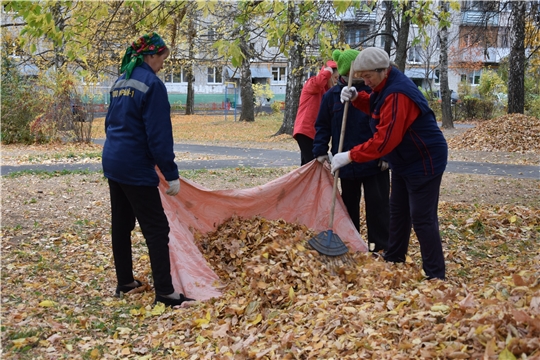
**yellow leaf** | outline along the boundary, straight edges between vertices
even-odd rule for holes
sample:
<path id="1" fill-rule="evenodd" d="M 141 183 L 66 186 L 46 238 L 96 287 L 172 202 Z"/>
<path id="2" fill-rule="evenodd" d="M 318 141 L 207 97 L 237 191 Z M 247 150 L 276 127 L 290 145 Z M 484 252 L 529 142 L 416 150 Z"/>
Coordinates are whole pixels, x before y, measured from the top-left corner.
<path id="1" fill-rule="evenodd" d="M 290 287 L 289 290 L 289 297 L 291 301 L 294 301 L 295 297 L 295 293 L 293 287 Z"/>
<path id="2" fill-rule="evenodd" d="M 299 251 L 305 251 L 305 247 L 302 245 L 298 243 L 297 242 L 296 247 Z"/>
<path id="3" fill-rule="evenodd" d="M 65 345 L 66 349 L 70 352 L 73 351 L 73 345 L 71 344 L 67 344 Z"/>
<path id="4" fill-rule="evenodd" d="M 100 353 L 98 349 L 93 349 L 90 354 L 90 357 L 93 358 L 98 358 L 100 357 Z"/>
<path id="5" fill-rule="evenodd" d="M 436 304 L 431 307 L 431 311 L 448 312 L 450 309 L 450 307 L 446 305 L 442 304 Z"/>
<path id="6" fill-rule="evenodd" d="M 56 302 L 55 302 L 51 300 L 45 300 L 41 302 L 40 301 L 39 306 L 44 307 L 51 307 L 56 305 Z"/>
<path id="7" fill-rule="evenodd" d="M 209 320 L 205 319 L 195 319 L 194 321 L 196 326 L 199 327 L 203 327 L 201 326 L 205 325 L 209 323 Z"/>
<path id="8" fill-rule="evenodd" d="M 129 348 L 123 348 L 121 352 L 122 355 L 129 355 L 131 353 Z"/>
<path id="9" fill-rule="evenodd" d="M 20 339 L 16 339 L 12 340 L 13 343 L 15 348 L 18 349 L 20 349 L 24 347 L 25 346 L 27 342 L 27 338 L 18 338 Z"/>
<path id="10" fill-rule="evenodd" d="M 131 329 L 126 327 L 118 327 L 117 330 L 120 335 L 125 335 L 131 333 Z"/>
<path id="11" fill-rule="evenodd" d="M 151 311 L 151 313 L 153 316 L 157 316 L 163 314 L 165 311 L 165 304 L 161 303 L 157 303 Z"/>
<path id="12" fill-rule="evenodd" d="M 512 215 L 514 216 L 511 216 L 509 220 L 510 220 L 511 224 L 512 223 L 516 222 L 517 218 L 516 215 Z"/>
<path id="13" fill-rule="evenodd" d="M 506 348 L 499 354 L 498 359 L 499 360 L 516 360 L 516 357 Z"/>
<path id="14" fill-rule="evenodd" d="M 267 260 L 269 256 L 269 253 L 263 253 L 262 256 L 266 258 Z"/>
<path id="15" fill-rule="evenodd" d="M 136 316 L 141 315 L 140 309 L 131 309 L 130 312 L 131 315 Z"/>
<path id="16" fill-rule="evenodd" d="M 198 337 L 197 335 L 196 342 L 200 344 L 204 343 L 207 339 L 204 337 L 199 335 Z"/>
<path id="17" fill-rule="evenodd" d="M 256 318 L 250 323 L 254 325 L 255 325 L 261 322 L 263 318 L 261 314 L 257 314 Z"/>

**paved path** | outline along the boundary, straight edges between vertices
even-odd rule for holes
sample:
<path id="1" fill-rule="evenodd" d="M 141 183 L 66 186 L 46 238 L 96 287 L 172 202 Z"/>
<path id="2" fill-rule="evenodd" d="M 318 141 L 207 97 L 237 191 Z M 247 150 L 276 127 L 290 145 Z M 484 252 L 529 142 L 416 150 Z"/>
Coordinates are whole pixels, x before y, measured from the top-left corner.
<path id="1" fill-rule="evenodd" d="M 218 146 L 183 144 L 175 144 L 174 149 L 178 152 L 188 152 L 194 154 L 227 156 L 231 159 L 213 160 L 184 160 L 176 162 L 180 170 L 212 169 L 242 167 L 251 167 L 255 168 L 297 166 L 301 165 L 299 152 L 282 150 L 255 149 Z M 479 174 L 517 178 L 540 179 L 540 166 L 483 163 L 454 161 L 449 161 L 446 171 L 450 173 Z M 54 164 L 38 164 L 14 166 L 1 166 L 0 175 L 6 175 L 13 172 L 34 170 L 38 171 L 71 171 L 78 170 L 101 171 L 101 163 L 76 164 L 68 163 L 56 163 Z M 97 144 L 104 142 L 97 140 Z"/>

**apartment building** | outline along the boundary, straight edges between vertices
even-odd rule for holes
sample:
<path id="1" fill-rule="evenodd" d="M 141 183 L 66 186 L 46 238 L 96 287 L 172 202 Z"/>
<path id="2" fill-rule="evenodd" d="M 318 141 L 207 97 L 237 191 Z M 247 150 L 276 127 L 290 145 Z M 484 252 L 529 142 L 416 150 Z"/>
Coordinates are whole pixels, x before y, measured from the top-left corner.
<path id="1" fill-rule="evenodd" d="M 453 13 L 449 30 L 449 87 L 457 93 L 459 82 L 466 82 L 473 86 L 477 86 L 481 75 L 486 69 L 496 69 L 504 58 L 508 56 L 511 42 L 510 19 L 512 1 L 460 1 L 461 10 Z M 240 102 L 239 86 L 239 71 L 230 65 L 204 62 L 193 67 L 194 77 L 195 103 L 215 104 L 220 107 L 224 101 L 234 98 L 235 104 Z M 411 25 L 405 74 L 420 87 L 437 92 L 439 88 L 439 63 L 440 49 L 438 45 L 438 29 L 436 25 L 428 27 L 427 31 L 430 41 L 421 45 L 411 45 L 414 38 L 419 35 L 418 27 Z M 373 46 L 384 48 L 386 37 L 381 35 L 383 31 L 382 25 L 386 10 L 384 1 L 366 3 L 372 5 L 372 10 L 351 10 L 333 20 L 343 23 L 344 41 L 354 48 Z M 278 53 L 278 49 L 264 46 L 259 39 L 253 46 L 264 48 L 274 60 L 270 62 L 254 62 L 251 66 L 252 83 L 268 84 L 274 95 L 273 101 L 284 101 L 289 67 L 287 59 Z M 171 104 L 185 104 L 188 84 L 187 77 L 187 69 L 178 63 L 168 62 L 160 75 L 169 91 Z M 107 93 L 114 77 L 99 84 L 99 89 L 103 94 L 103 101 L 107 101 Z M 21 73 L 35 76 L 36 67 L 26 62 L 21 67 Z M 306 68 L 306 79 L 311 72 Z M 530 1 L 528 7 L 539 1 Z"/>

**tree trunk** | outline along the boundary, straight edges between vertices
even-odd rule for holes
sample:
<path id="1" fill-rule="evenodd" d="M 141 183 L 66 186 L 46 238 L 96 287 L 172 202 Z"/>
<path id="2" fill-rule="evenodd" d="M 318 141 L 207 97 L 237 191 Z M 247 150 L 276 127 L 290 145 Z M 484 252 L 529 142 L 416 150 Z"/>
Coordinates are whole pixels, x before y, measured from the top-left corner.
<path id="1" fill-rule="evenodd" d="M 390 54 L 392 46 L 392 30 L 393 8 L 393 2 L 391 1 L 385 1 L 386 8 L 385 17 L 385 31 L 387 35 L 385 35 L 385 43 L 384 50 L 389 54 Z"/>
<path id="2" fill-rule="evenodd" d="M 291 47 L 289 55 L 289 70 L 287 78 L 284 118 L 282 125 L 275 135 L 275 136 L 285 134 L 292 135 L 295 121 L 299 105 L 300 97 L 303 85 L 304 73 L 306 60 L 305 56 L 306 52 L 306 48 L 304 43 L 299 36 L 292 34 L 290 37 L 290 41 L 295 45 Z M 290 1 L 288 8 L 288 20 L 289 24 L 297 24 L 297 5 Z"/>
<path id="3" fill-rule="evenodd" d="M 301 92 L 303 85 L 305 62 L 305 58 L 303 55 L 305 52 L 303 46 L 299 45 L 295 45 L 291 50 L 290 55 L 290 70 L 288 74 L 286 90 L 286 103 L 283 122 L 281 127 L 275 135 L 286 134 L 292 135 L 295 121 L 298 110 Z"/>
<path id="4" fill-rule="evenodd" d="M 516 1 L 512 3 L 512 30 L 513 38 L 509 61 L 511 65 L 509 68 L 508 85 L 508 113 L 524 113 L 524 91 L 525 57 L 525 48 L 524 44 L 525 36 L 525 15 L 526 1 Z"/>
<path id="5" fill-rule="evenodd" d="M 58 45 L 51 39 L 54 45 L 54 55 L 55 53 L 54 60 L 55 70 L 57 71 L 61 69 L 65 63 L 65 59 L 63 54 L 65 49 L 64 42 L 64 38 L 62 35 L 62 41 L 61 45 Z M 60 3 L 56 3 L 52 6 L 51 11 L 52 16 L 54 19 L 55 25 L 63 34 L 65 27 L 65 20 L 62 16 L 62 7 Z"/>
<path id="6" fill-rule="evenodd" d="M 255 121 L 254 96 L 250 66 L 250 60 L 252 57 L 252 53 L 249 44 L 249 40 L 250 28 L 249 24 L 244 24 L 243 27 L 242 35 L 240 35 L 240 46 L 241 50 L 244 55 L 240 68 L 240 90 L 242 106 L 239 121 L 251 122 Z"/>
<path id="7" fill-rule="evenodd" d="M 445 26 L 440 29 L 439 35 L 440 43 L 440 74 L 439 72 L 440 80 L 441 102 L 442 114 L 442 128 L 449 129 L 455 128 L 454 127 L 452 116 L 451 96 L 448 81 L 448 28 Z"/>
<path id="8" fill-rule="evenodd" d="M 187 67 L 188 71 L 187 72 L 187 91 L 186 102 L 185 115 L 194 115 L 194 85 L 195 79 L 193 70 L 194 68 L 193 64 L 194 54 L 194 48 L 196 33 L 195 25 L 194 16 L 189 16 L 188 33 L 188 59 L 190 59 L 190 63 Z"/>
<path id="9" fill-rule="evenodd" d="M 406 11 L 409 9 L 410 5 L 406 3 L 402 3 L 402 10 L 401 23 L 399 28 L 397 41 L 396 48 L 396 53 L 395 62 L 397 66 L 400 71 L 404 72 L 405 70 L 407 55 L 408 38 L 410 26 L 410 17 L 406 15 Z"/>
<path id="10" fill-rule="evenodd" d="M 195 95 L 194 86 L 195 78 L 193 74 L 193 66 L 191 63 L 188 68 L 188 72 L 187 74 L 188 78 L 187 85 L 187 93 L 186 102 L 185 115 L 193 115 L 194 113 L 194 93 Z M 192 50 L 190 47 L 190 59 L 192 54 L 191 52 Z"/>
<path id="11" fill-rule="evenodd" d="M 240 80 L 240 91 L 242 103 L 240 116 L 239 121 L 253 122 L 255 120 L 254 115 L 254 96 L 252 84 L 252 80 L 249 60 L 244 58 L 241 65 L 240 69 L 241 73 Z"/>

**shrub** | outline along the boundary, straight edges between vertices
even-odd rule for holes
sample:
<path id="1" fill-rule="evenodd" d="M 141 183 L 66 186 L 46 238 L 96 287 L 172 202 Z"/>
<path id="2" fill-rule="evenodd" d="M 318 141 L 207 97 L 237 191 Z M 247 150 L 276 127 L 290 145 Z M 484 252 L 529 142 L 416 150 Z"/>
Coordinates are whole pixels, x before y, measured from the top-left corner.
<path id="1" fill-rule="evenodd" d="M 29 79 L 20 75 L 15 66 L 11 63 L 7 57 L 3 57 L 2 61 L 1 88 L 1 110 L 2 118 L 1 141 L 4 143 L 31 143 L 35 140 L 30 129 L 30 124 L 38 114 L 38 106 L 41 105 L 39 99 L 36 95 L 35 87 Z"/>
<path id="2" fill-rule="evenodd" d="M 271 105 L 272 113 L 275 114 L 279 113 L 282 110 L 283 106 L 283 102 L 277 101 L 275 101 L 271 103 Z"/>
<path id="3" fill-rule="evenodd" d="M 526 111 L 527 115 L 532 116 L 539 118 L 540 118 L 540 96 L 536 96 L 531 98 L 528 102 Z"/>

